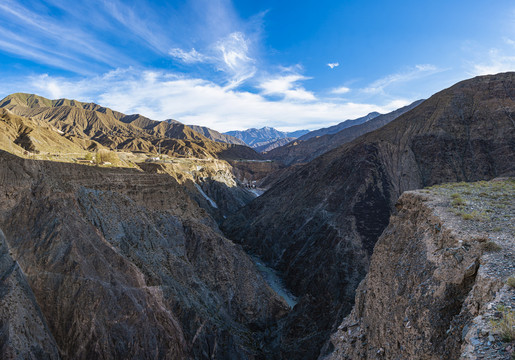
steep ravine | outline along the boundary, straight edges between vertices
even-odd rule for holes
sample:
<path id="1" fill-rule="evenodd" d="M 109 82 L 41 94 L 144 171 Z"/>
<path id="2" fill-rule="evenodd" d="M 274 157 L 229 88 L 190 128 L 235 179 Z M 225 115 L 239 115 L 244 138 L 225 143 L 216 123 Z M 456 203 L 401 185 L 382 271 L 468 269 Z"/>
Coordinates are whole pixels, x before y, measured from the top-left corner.
<path id="1" fill-rule="evenodd" d="M 369 272 L 358 288 L 354 309 L 344 320 L 323 351 L 329 354 L 323 359 L 406 359 L 448 360 L 461 359 L 511 359 L 515 341 L 505 342 L 493 323 L 505 320 L 508 309 L 515 309 L 515 289 L 507 284 L 507 279 L 515 274 L 515 203 L 515 179 L 466 184 L 449 184 L 426 190 L 405 192 L 397 202 L 396 212 L 375 246 Z"/>
<path id="2" fill-rule="evenodd" d="M 373 248 L 378 238 L 386 227 L 398 197 L 405 191 L 448 182 L 488 180 L 502 176 L 513 175 L 515 170 L 515 72 L 475 78 L 461 82 L 436 94 L 380 129 L 366 134 L 315 159 L 306 165 L 297 167 L 279 178 L 268 191 L 223 222 L 223 229 L 229 238 L 264 260 L 266 264 L 282 272 L 287 286 L 300 301 L 291 313 L 280 322 L 279 347 L 282 358 L 311 359 L 319 356 L 321 348 L 353 305 L 357 286 L 367 273 Z"/>
<path id="3" fill-rule="evenodd" d="M 252 261 L 239 246 L 224 238 L 213 219 L 191 199 L 182 186 L 169 174 L 151 174 L 131 169 L 104 168 L 22 159 L 0 150 L 0 229 L 6 234 L 0 245 L 0 269 L 4 274 L 0 289 L 1 338 L 0 359 L 24 358 L 103 359 L 247 359 L 264 353 L 263 331 L 289 311 L 289 307 L 265 282 Z"/>

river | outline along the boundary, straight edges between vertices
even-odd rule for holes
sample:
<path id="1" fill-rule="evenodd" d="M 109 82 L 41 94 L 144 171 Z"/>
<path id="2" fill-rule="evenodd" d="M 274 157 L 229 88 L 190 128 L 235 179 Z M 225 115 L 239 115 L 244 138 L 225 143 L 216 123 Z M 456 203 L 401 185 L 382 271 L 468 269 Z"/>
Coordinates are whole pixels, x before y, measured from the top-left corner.
<path id="1" fill-rule="evenodd" d="M 265 280 L 272 289 L 281 297 L 285 300 L 288 305 L 292 308 L 297 304 L 297 300 L 295 296 L 290 293 L 285 287 L 282 280 L 279 276 L 277 272 L 273 269 L 267 266 L 263 263 L 261 259 L 255 256 L 251 256 L 259 271 Z"/>

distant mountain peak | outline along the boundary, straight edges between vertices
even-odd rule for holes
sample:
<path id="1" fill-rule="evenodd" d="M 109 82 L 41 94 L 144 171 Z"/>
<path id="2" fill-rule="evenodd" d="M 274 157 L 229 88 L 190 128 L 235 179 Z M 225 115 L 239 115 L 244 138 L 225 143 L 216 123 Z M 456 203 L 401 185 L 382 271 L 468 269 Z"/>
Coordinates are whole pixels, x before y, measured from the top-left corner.
<path id="1" fill-rule="evenodd" d="M 265 126 L 259 129 L 255 128 L 251 128 L 243 131 L 230 131 L 223 134 L 232 136 L 241 140 L 251 147 L 255 148 L 259 148 L 263 149 L 268 147 L 266 145 L 276 142 L 278 140 L 288 138 L 297 138 L 309 132 L 308 130 L 299 130 L 292 132 L 285 132 L 281 131 L 269 126 Z"/>

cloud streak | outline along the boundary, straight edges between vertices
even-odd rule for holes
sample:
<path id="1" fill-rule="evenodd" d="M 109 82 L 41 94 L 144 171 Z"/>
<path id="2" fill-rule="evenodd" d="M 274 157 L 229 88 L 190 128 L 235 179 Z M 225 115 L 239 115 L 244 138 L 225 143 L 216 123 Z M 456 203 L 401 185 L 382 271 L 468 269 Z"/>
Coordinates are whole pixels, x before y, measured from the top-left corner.
<path id="1" fill-rule="evenodd" d="M 351 90 L 350 88 L 343 86 L 341 87 L 339 87 L 332 90 L 331 91 L 332 94 L 342 95 L 343 94 L 349 93 Z"/>
<path id="2" fill-rule="evenodd" d="M 363 93 L 370 94 L 380 94 L 385 95 L 386 89 L 402 83 L 404 83 L 419 79 L 444 71 L 433 65 L 429 64 L 420 64 L 422 65 L 417 65 L 403 72 L 392 74 L 382 78 L 375 81 L 371 84 L 361 90 Z"/>
<path id="3" fill-rule="evenodd" d="M 498 49 L 490 49 L 486 58 L 475 64 L 472 64 L 472 68 L 470 72 L 471 75 L 483 75 L 494 74 L 502 72 L 513 71 L 515 70 L 515 56 L 507 55 L 502 51 Z"/>
<path id="4" fill-rule="evenodd" d="M 50 17 L 38 14 L 30 8 L 22 5 L 12 0 L 4 0 L 0 5 L 0 23 L 7 23 L 12 32 L 16 32 L 16 36 L 4 36 L 0 48 L 17 55 L 54 66 L 84 74 L 89 72 L 84 59 L 112 67 L 118 66 L 123 62 L 126 66 L 131 63 L 130 59 L 102 41 L 98 41 L 95 36 L 83 31 L 79 27 L 67 22 L 63 23 L 56 21 Z"/>
<path id="5" fill-rule="evenodd" d="M 293 130 L 299 127 L 314 129 L 337 123 L 350 118 L 356 118 L 372 111 L 387 112 L 406 104 L 408 101 L 394 102 L 381 106 L 371 104 L 354 102 L 334 103 L 327 101 L 308 102 L 299 100 L 299 95 L 285 96 L 279 100 L 270 100 L 264 95 L 230 89 L 202 79 L 185 77 L 174 73 L 158 71 L 143 71 L 127 68 L 110 72 L 100 76 L 74 81 L 45 75 L 29 78 L 30 91 L 53 98 L 64 96 L 84 101 L 92 101 L 125 113 L 139 113 L 157 120 L 173 118 L 188 124 L 205 125 L 220 131 L 249 128 L 258 124 L 271 126 L 285 130 Z M 300 76 L 290 75 L 269 82 L 263 86 L 263 92 L 288 93 L 295 82 L 302 80 Z"/>
<path id="6" fill-rule="evenodd" d="M 169 51 L 169 55 L 187 64 L 203 63 L 211 60 L 210 58 L 198 52 L 193 48 L 189 51 L 186 51 L 179 48 L 174 48 Z"/>

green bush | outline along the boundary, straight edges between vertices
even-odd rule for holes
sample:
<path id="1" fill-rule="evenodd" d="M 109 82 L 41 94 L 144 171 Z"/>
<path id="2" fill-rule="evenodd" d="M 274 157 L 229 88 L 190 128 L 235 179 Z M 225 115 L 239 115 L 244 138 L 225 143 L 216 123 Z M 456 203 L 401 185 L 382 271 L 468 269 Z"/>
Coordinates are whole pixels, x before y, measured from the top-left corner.
<path id="1" fill-rule="evenodd" d="M 465 205 L 465 201 L 463 200 L 459 194 L 455 193 L 451 195 L 452 200 L 453 199 L 451 203 L 453 207 L 457 207 Z"/>

